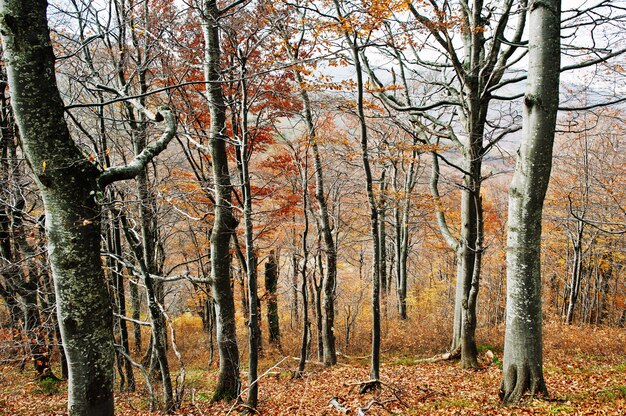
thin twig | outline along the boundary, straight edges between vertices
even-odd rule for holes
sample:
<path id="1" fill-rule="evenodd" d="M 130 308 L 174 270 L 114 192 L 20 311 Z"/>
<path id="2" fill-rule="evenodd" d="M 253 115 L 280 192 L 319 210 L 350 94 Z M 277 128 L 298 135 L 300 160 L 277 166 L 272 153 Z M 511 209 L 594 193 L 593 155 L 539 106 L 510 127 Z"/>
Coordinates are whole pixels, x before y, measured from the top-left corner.
<path id="1" fill-rule="evenodd" d="M 259 376 L 258 376 L 256 380 L 254 380 L 252 384 L 258 383 L 259 380 L 263 378 L 267 375 L 274 369 L 277 367 L 286 360 L 290 358 L 290 357 L 286 356 L 288 357 L 284 357 L 279 361 L 271 367 L 267 369 L 264 373 Z M 231 414 L 232 412 L 240 403 L 239 401 L 243 394 L 247 392 L 249 388 L 249 386 L 248 386 L 240 392 L 236 399 L 235 398 L 234 403 L 229 410 L 226 415 L 227 416 Z"/>

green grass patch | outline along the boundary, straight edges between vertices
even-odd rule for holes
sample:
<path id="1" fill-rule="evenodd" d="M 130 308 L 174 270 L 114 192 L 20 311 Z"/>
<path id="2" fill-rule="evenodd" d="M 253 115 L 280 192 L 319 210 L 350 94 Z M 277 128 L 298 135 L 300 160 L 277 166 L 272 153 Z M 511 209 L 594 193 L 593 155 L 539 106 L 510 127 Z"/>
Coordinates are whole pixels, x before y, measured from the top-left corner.
<path id="1" fill-rule="evenodd" d="M 478 353 L 484 353 L 489 350 L 495 353 L 496 352 L 500 352 L 497 347 L 487 343 L 488 344 L 482 344 L 477 346 L 477 349 Z"/>
<path id="2" fill-rule="evenodd" d="M 196 392 L 195 395 L 195 400 L 199 402 L 210 402 L 210 401 L 212 397 L 209 393 L 205 392 Z"/>
<path id="3" fill-rule="evenodd" d="M 626 398 L 626 385 L 621 385 L 615 386 L 609 388 L 603 389 L 598 392 L 598 396 L 601 400 L 606 401 L 614 401 L 620 399 Z"/>
<path id="4" fill-rule="evenodd" d="M 626 371 L 626 361 L 623 362 L 615 366 L 614 369 L 618 371 Z"/>
<path id="5" fill-rule="evenodd" d="M 436 409 L 459 408 L 471 408 L 475 404 L 471 401 L 463 398 L 451 397 L 447 397 L 447 398 L 437 401 L 432 402 L 432 406 Z"/>
<path id="6" fill-rule="evenodd" d="M 59 394 L 61 391 L 60 385 L 61 381 L 48 377 L 36 382 L 36 387 L 31 391 L 36 394 L 53 395 Z"/>
<path id="7" fill-rule="evenodd" d="M 390 364 L 395 365 L 413 366 L 419 363 L 419 360 L 409 357 L 403 357 L 395 360 Z"/>
<path id="8" fill-rule="evenodd" d="M 574 410 L 574 407 L 568 404 L 558 403 L 560 404 L 553 404 L 547 409 L 547 413 L 553 415 L 567 414 L 571 414 Z"/>

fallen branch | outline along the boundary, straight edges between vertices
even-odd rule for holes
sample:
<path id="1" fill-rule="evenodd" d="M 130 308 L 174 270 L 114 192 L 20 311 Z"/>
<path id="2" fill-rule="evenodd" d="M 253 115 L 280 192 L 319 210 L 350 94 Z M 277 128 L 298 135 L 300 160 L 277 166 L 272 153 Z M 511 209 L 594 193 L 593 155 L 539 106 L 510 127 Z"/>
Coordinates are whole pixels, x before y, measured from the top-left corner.
<path id="1" fill-rule="evenodd" d="M 399 389 L 394 386 L 387 383 L 380 382 L 382 384 L 389 388 L 395 397 L 403 406 L 408 408 L 409 406 L 400 396 L 400 389 Z M 432 394 L 432 392 L 428 389 L 417 386 L 417 388 L 421 390 L 422 391 L 430 393 L 428 395 Z"/>
<path id="2" fill-rule="evenodd" d="M 358 356 L 350 356 L 346 354 L 338 352 L 336 352 L 337 357 L 338 356 L 345 357 L 346 359 L 355 360 L 369 359 L 371 356 L 372 355 Z"/>
<path id="3" fill-rule="evenodd" d="M 340 404 L 337 398 L 338 397 L 334 397 L 330 399 L 329 404 L 332 406 L 341 413 L 344 414 L 348 414 L 349 412 L 349 410 L 344 406 Z"/>
<path id="4" fill-rule="evenodd" d="M 323 362 L 319 361 L 306 360 L 306 364 L 308 365 L 310 364 L 322 366 L 326 366 L 325 365 Z M 296 361 L 300 361 L 300 357 L 285 357 Z"/>
<path id="5" fill-rule="evenodd" d="M 456 350 L 437 355 L 430 358 L 415 360 L 419 363 L 424 362 L 431 362 L 431 363 L 443 361 L 449 361 L 459 359 L 461 355 L 461 351 L 459 347 Z"/>
<path id="6" fill-rule="evenodd" d="M 396 399 L 391 399 L 380 402 L 379 401 L 374 399 L 369 402 L 366 406 L 357 408 L 356 412 L 357 416 L 366 416 L 366 412 L 375 404 L 379 405 L 380 406 L 385 410 L 389 411 L 389 410 L 385 408 L 385 404 L 391 402 L 396 401 Z"/>

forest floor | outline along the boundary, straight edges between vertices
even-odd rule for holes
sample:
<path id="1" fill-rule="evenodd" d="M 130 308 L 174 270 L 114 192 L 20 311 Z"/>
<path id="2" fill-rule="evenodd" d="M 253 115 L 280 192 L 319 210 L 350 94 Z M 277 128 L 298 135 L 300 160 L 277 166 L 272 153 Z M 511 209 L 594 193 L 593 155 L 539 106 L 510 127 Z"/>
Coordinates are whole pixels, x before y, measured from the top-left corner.
<path id="1" fill-rule="evenodd" d="M 413 357 L 385 354 L 381 372 L 382 387 L 380 391 L 359 394 L 358 383 L 369 379 L 368 359 L 340 356 L 340 364 L 331 369 L 317 364 L 308 365 L 303 379 L 292 380 L 291 373 L 297 363 L 292 357 L 264 357 L 262 372 L 269 369 L 260 382 L 258 413 L 265 415 L 342 415 L 328 403 L 333 397 L 352 414 L 365 407 L 365 415 L 449 415 L 523 415 L 527 414 L 548 415 L 626 415 L 626 329 L 598 329 L 590 327 L 559 327 L 544 339 L 544 373 L 550 395 L 548 399 L 528 399 L 515 406 L 505 407 L 500 404 L 498 394 L 501 377 L 502 349 L 497 345 L 481 345 L 481 369 L 463 371 L 455 361 L 432 362 Z M 0 415 L 63 415 L 66 407 L 66 382 L 49 383 L 33 382 L 28 370 L 23 371 L 7 366 L 0 366 Z M 187 365 L 185 402 L 177 415 L 214 415 L 239 414 L 243 408 L 230 403 L 209 403 L 216 373 Z M 148 410 L 147 394 L 143 386 L 135 393 L 116 393 L 116 415 L 152 415 Z M 487 351 L 491 351 L 496 355 L 490 360 Z"/>

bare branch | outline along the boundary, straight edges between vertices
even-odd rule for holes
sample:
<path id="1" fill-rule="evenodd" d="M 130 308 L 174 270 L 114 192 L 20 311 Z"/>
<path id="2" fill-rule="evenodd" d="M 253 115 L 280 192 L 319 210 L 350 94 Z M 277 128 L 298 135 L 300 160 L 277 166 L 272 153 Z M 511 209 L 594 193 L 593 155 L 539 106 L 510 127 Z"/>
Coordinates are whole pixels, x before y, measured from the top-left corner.
<path id="1" fill-rule="evenodd" d="M 165 131 L 157 141 L 149 145 L 131 161 L 128 165 L 109 168 L 100 175 L 99 182 L 102 187 L 117 181 L 132 179 L 142 172 L 145 167 L 150 161 L 164 150 L 175 135 L 176 129 L 176 118 L 170 109 L 166 106 L 160 106 L 158 111 L 155 116 L 155 120 L 158 120 L 160 115 L 166 122 L 167 126 Z"/>

